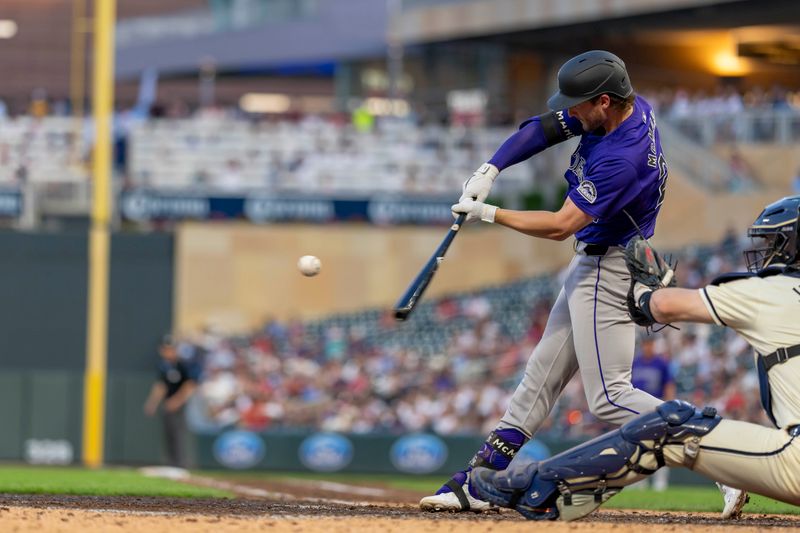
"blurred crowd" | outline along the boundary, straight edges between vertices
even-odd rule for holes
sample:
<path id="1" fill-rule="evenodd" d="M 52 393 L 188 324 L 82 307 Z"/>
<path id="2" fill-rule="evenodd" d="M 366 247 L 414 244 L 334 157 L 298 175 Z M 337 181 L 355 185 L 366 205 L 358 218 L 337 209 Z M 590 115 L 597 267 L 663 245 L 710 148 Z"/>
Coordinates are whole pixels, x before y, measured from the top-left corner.
<path id="1" fill-rule="evenodd" d="M 121 188 L 199 189 L 222 194 L 246 194 L 250 191 L 288 193 L 313 191 L 320 194 L 369 194 L 382 192 L 412 194 L 451 194 L 480 161 L 492 154 L 513 130 L 513 124 L 487 127 L 465 127 L 428 119 L 423 109 L 397 121 L 373 116 L 364 109 L 321 116 L 290 113 L 279 115 L 248 114 L 236 107 L 209 106 L 194 108 L 179 100 L 168 104 L 152 103 L 117 111 L 114 122 L 114 167 Z M 753 88 L 743 92 L 728 84 L 710 92 L 676 89 L 642 90 L 642 94 L 652 102 L 662 125 L 667 124 L 683 133 L 691 145 L 708 146 L 715 143 L 766 142 L 790 143 L 800 138 L 800 93 L 777 86 L 767 89 Z M 38 95 L 31 103 L 26 114 L 10 113 L 0 99 L 0 182 L 14 183 L 86 180 L 93 135 L 91 124 L 69 119 L 69 102 L 51 101 Z M 505 170 L 498 194 L 509 196 L 538 187 L 544 190 L 562 173 L 566 155 L 559 146 L 525 163 Z M 734 146 L 723 162 L 718 185 L 725 190 L 745 192 L 759 186 L 757 173 Z M 676 158 L 685 157 L 676 144 L 669 148 Z"/>
<path id="2" fill-rule="evenodd" d="M 383 192 L 430 194 L 452 192 L 474 170 L 475 162 L 494 150 L 511 132 L 495 128 L 448 128 L 436 125 L 418 126 L 409 121 L 377 121 L 367 129 L 360 129 L 356 125 L 312 116 L 295 121 L 261 120 L 242 120 L 226 116 L 205 116 L 201 118 L 133 122 L 128 127 L 128 156 L 124 169 L 127 185 L 135 187 L 196 187 L 226 193 L 254 190 L 283 193 L 356 194 Z M 522 165 L 510 171 L 504 187 L 520 179 L 527 185 L 532 180 L 527 165 Z"/>
<path id="3" fill-rule="evenodd" d="M 685 134 L 705 145 L 734 142 L 788 142 L 800 132 L 800 122 L 795 117 L 800 109 L 800 91 L 792 91 L 780 85 L 775 85 L 765 89 L 757 86 L 743 91 L 732 85 L 720 85 L 713 91 L 690 91 L 686 89 L 664 89 L 642 92 L 653 105 L 658 117 L 673 124 Z"/>
<path id="4" fill-rule="evenodd" d="M 721 85 L 712 91 L 691 91 L 682 88 L 676 89 L 665 88 L 655 91 L 643 90 L 643 94 L 654 107 L 658 115 L 664 118 L 684 119 L 688 117 L 722 115 L 732 115 L 745 110 L 786 112 L 800 109 L 800 92 L 793 92 L 780 85 L 764 88 L 757 86 L 741 92 L 735 85 Z"/>
<path id="5" fill-rule="evenodd" d="M 190 425 L 197 431 L 214 431 L 224 427 L 238 427 L 256 431 L 273 431 L 307 429 L 355 433 L 429 431 L 445 435 L 485 434 L 494 428 L 523 372 L 526 361 L 542 335 L 558 281 L 556 276 L 547 281 L 553 290 L 536 299 L 526 311 L 527 325 L 515 336 L 503 322 L 504 306 L 481 292 L 445 298 L 431 303 L 433 327 L 449 333 L 443 347 L 409 346 L 390 340 L 398 328 L 415 327 L 413 322 L 398 324 L 389 316 L 376 311 L 375 320 L 356 321 L 344 328 L 341 321 L 312 322 L 270 320 L 250 335 L 230 337 L 208 330 L 177 340 L 180 355 L 202 367 L 200 386 L 189 412 Z M 647 350 L 666 360 L 676 396 L 699 405 L 714 405 L 727 417 L 764 423 L 750 347 L 732 332 L 712 325 L 696 325 L 650 333 Z M 579 377 L 569 382 L 540 436 L 556 439 L 589 437 L 608 428 L 589 413 Z M 743 269 L 740 242 L 731 236 L 715 247 L 691 249 L 682 254 L 678 274 L 681 286 L 700 287 L 720 272 Z M 646 333 L 641 330 L 640 349 Z"/>

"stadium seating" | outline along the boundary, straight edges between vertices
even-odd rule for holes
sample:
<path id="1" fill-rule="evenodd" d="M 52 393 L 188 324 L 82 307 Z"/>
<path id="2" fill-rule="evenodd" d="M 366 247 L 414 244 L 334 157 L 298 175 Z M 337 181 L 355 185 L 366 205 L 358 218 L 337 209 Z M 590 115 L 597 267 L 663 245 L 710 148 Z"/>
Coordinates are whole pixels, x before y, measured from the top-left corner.
<path id="1" fill-rule="evenodd" d="M 86 154 L 82 151 L 84 131 L 84 124 L 67 117 L 48 117 L 40 119 L 29 116 L 22 116 L 0 121 L 0 184 L 18 184 L 27 180 L 39 183 L 55 183 L 77 181 L 85 181 L 88 175 L 84 163 Z M 77 144 L 72 142 L 77 139 Z"/>
<path id="2" fill-rule="evenodd" d="M 256 189 L 291 193 L 296 192 L 317 194 L 360 195 L 375 193 L 433 193 L 457 190 L 465 178 L 511 131 L 502 129 L 470 130 L 435 127 L 419 128 L 405 122 L 384 121 L 373 132 L 357 132 L 353 128 L 318 119 L 310 119 L 299 122 L 253 122 L 228 118 L 150 120 L 132 125 L 129 136 L 131 149 L 128 171 L 131 184 L 161 188 L 192 187 L 229 193 Z M 507 182 L 530 181 L 530 168 L 522 166 L 510 173 Z"/>

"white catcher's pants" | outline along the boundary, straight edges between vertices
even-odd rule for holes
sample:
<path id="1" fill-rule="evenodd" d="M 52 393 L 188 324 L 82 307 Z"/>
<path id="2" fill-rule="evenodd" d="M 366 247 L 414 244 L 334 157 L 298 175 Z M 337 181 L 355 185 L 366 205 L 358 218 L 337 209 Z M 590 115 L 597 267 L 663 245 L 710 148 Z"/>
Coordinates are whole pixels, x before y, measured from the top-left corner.
<path id="1" fill-rule="evenodd" d="M 629 274 L 625 265 L 622 248 L 612 246 L 605 256 L 585 256 L 579 243 L 579 251 L 570 263 L 566 281 L 552 309 L 542 338 L 529 359 L 523 379 L 513 395 L 509 406 L 500 423 L 500 427 L 516 427 L 532 437 L 548 415 L 561 392 L 578 369 L 580 371 L 589 408 L 592 414 L 607 422 L 622 424 L 638 414 L 652 410 L 663 401 L 633 387 L 630 380 L 635 344 L 635 325 L 628 316 L 625 301 L 629 283 Z"/>
<path id="2" fill-rule="evenodd" d="M 712 431 L 699 439 L 699 452 L 691 469 L 709 478 L 729 486 L 750 491 L 795 505 L 800 505 L 800 438 L 792 436 L 786 429 L 769 428 L 747 422 L 723 419 Z M 664 449 L 664 456 L 668 466 L 686 466 L 684 445 L 666 445 Z"/>

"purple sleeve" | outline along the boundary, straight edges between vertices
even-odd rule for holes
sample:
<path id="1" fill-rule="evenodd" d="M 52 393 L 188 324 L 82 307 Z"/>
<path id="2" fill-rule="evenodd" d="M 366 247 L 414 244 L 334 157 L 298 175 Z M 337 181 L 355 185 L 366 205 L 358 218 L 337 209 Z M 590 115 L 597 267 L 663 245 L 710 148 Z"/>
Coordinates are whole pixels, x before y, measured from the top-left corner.
<path id="1" fill-rule="evenodd" d="M 488 162 L 501 170 L 525 160 L 551 146 L 582 133 L 582 129 L 578 121 L 568 116 L 567 111 L 558 111 L 530 118 L 521 124 L 519 130 L 509 137 L 500 147 L 494 155 Z"/>
<path id="2" fill-rule="evenodd" d="M 641 192 L 636 170 L 629 161 L 621 158 L 616 158 L 598 161 L 585 170 L 585 177 L 577 186 L 568 192 L 568 196 L 576 205 L 580 209 L 594 218 L 600 220 L 612 217 L 618 213 Z"/>

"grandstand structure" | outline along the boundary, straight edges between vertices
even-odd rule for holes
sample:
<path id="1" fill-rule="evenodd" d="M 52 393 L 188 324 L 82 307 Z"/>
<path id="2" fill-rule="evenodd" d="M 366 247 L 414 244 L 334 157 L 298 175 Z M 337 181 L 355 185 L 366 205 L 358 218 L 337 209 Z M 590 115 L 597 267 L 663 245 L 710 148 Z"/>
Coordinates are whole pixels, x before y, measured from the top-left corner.
<path id="1" fill-rule="evenodd" d="M 68 183 L 87 180 L 87 170 L 85 164 L 86 154 L 81 152 L 81 147 L 85 145 L 81 139 L 76 139 L 76 121 L 69 117 L 59 117 L 35 118 L 28 115 L 0 121 L 0 183 L 8 185 L 21 184 L 29 180 L 41 183 Z M 83 136 L 83 121 L 78 121 L 77 136 Z"/>
<path id="2" fill-rule="evenodd" d="M 520 108 L 534 114 L 550 91 L 554 71 L 564 58 L 588 47 L 624 50 L 630 71 L 640 86 L 662 87 L 680 84 L 710 90 L 723 79 L 746 85 L 792 84 L 792 65 L 797 59 L 796 36 L 797 4 L 789 0 L 706 0 L 654 1 L 624 0 L 607 4 L 570 0 L 533 3 L 522 0 L 484 0 L 375 2 L 370 0 L 175 0 L 118 0 L 117 53 L 118 101 L 126 106 L 136 102 L 139 76 L 150 69 L 159 72 L 162 104 L 180 99 L 194 105 L 212 101 L 225 106 L 236 105 L 244 93 L 282 93 L 293 98 L 311 95 L 328 99 L 331 108 L 347 112 L 352 97 L 387 96 L 392 83 L 386 62 L 387 51 L 397 47 L 404 73 L 395 72 L 397 93 L 437 115 L 446 114 L 450 91 L 483 90 L 491 119 L 514 116 Z M 86 5 L 86 0 L 51 0 L 35 3 L 24 0 L 6 0 L 3 16 L 17 23 L 20 31 L 0 49 L 0 63 L 7 78 L 0 96 L 17 114 L 26 110 L 33 91 L 44 92 L 49 103 L 78 99 L 70 82 L 85 78 L 73 63 L 80 50 L 73 47 L 86 32 L 91 11 L 72 8 Z"/>
<path id="3" fill-rule="evenodd" d="M 127 169 L 128 183 L 131 187 L 180 188 L 203 189 L 242 194 L 247 191 L 359 197 L 377 193 L 416 194 L 447 194 L 457 189 L 483 154 L 489 153 L 512 132 L 507 129 L 486 129 L 446 128 L 439 126 L 418 127 L 408 122 L 386 121 L 373 131 L 360 132 L 351 126 L 313 118 L 296 123 L 286 122 L 257 122 L 225 117 L 169 119 L 142 121 L 132 126 L 129 133 L 130 159 Z M 501 187 L 513 191 L 525 191 L 533 181 L 531 167 L 522 165 L 509 171 Z"/>

